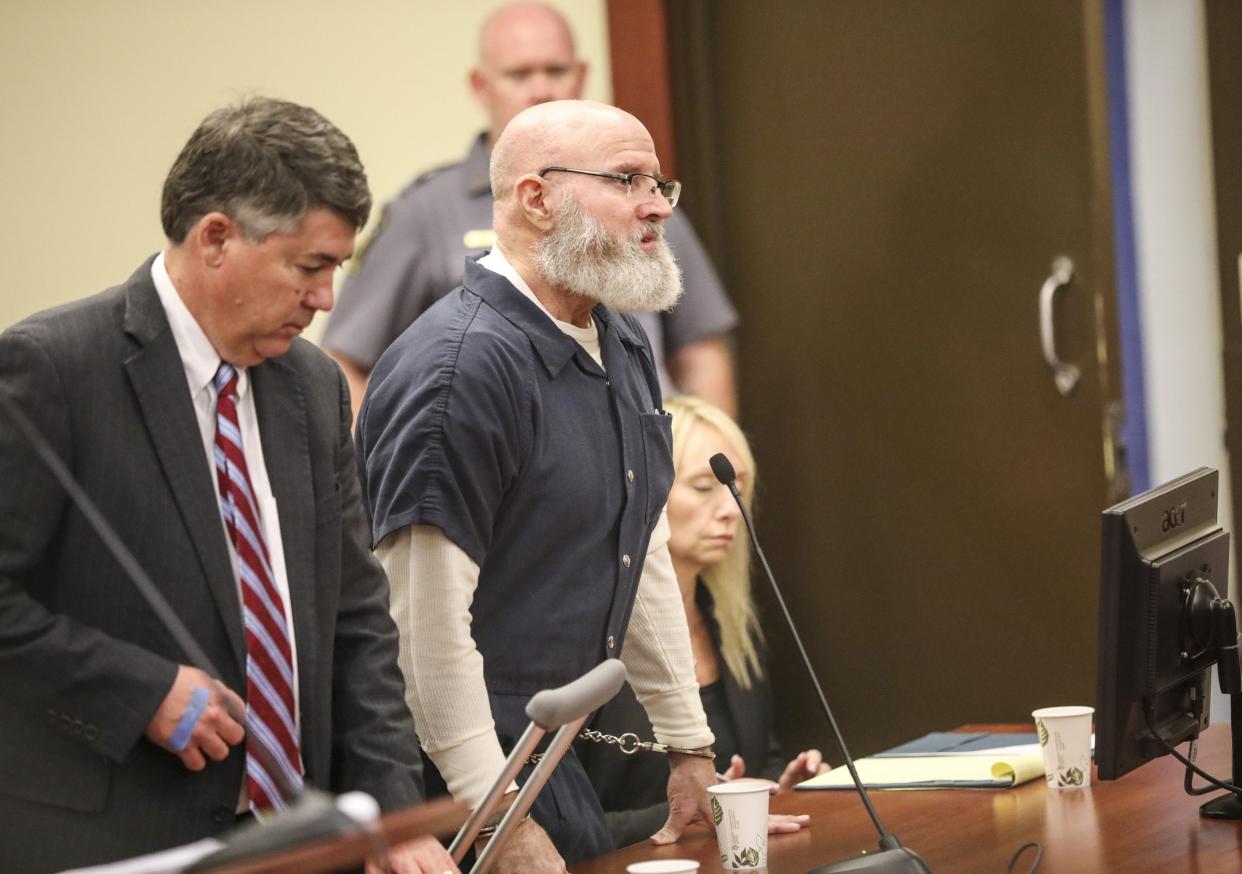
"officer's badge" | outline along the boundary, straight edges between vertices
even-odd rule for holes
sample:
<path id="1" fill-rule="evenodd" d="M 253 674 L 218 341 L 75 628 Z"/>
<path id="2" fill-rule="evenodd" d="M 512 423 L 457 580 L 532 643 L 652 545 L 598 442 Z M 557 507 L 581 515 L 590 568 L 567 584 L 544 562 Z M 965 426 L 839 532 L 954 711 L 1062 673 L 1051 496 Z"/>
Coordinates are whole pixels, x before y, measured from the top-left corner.
<path id="1" fill-rule="evenodd" d="M 467 230 L 463 236 L 463 245 L 468 249 L 474 249 L 483 250 L 493 248 L 496 240 L 496 233 L 492 228 L 485 229 Z"/>

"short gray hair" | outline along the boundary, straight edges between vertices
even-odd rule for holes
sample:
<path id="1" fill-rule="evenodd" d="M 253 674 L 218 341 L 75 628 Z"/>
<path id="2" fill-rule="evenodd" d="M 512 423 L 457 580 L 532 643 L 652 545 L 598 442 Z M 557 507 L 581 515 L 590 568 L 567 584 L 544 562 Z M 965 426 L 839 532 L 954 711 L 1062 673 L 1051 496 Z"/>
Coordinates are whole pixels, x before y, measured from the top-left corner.
<path id="1" fill-rule="evenodd" d="M 175 244 L 181 244 L 195 222 L 211 211 L 220 211 L 231 217 L 249 242 L 258 242 L 274 232 L 292 232 L 308 210 L 326 208 L 360 229 L 370 216 L 371 200 L 365 173 L 353 143 L 316 110 L 287 101 L 265 98 L 252 98 L 209 114 L 187 141 L 164 182 L 160 215 L 166 237 Z"/>
<path id="2" fill-rule="evenodd" d="M 512 187 L 518 176 L 530 169 L 520 168 L 517 161 L 519 151 L 514 145 L 514 137 L 506 138 L 502 135 L 493 147 L 489 165 L 489 180 L 494 202 L 504 202 L 512 193 Z"/>

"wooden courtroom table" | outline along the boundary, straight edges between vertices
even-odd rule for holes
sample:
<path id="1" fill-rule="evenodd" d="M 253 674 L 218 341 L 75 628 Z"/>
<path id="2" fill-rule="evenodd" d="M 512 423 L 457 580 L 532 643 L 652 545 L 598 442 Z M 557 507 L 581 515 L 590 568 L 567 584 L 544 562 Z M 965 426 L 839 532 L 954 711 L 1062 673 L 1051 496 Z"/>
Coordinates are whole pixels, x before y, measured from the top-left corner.
<path id="1" fill-rule="evenodd" d="M 1003 874 L 1017 848 L 1031 841 L 1043 845 L 1043 859 L 1036 872 L 1242 872 L 1242 823 L 1202 820 L 1197 807 L 1219 793 L 1194 798 L 1183 793 L 1184 766 L 1166 755 L 1114 782 L 1093 781 L 1088 790 L 1049 790 L 1041 778 L 1009 790 L 873 791 L 869 794 L 885 827 L 921 856 L 936 874 Z M 799 833 L 770 837 L 768 874 L 803 874 L 812 868 L 878 849 L 878 837 L 861 801 L 853 791 L 794 791 L 772 798 L 772 812 L 811 814 L 811 826 Z M 700 860 L 702 874 L 721 872 L 715 834 L 696 825 L 673 846 L 634 845 L 572 868 L 574 874 L 624 874 L 626 864 L 647 859 L 686 858 Z M 1197 763 L 1215 776 L 1228 780 L 1231 772 L 1229 725 L 1209 727 L 1200 743 Z M 964 730 L 1030 730 L 1029 726 L 966 726 Z M 1028 872 L 1035 853 L 1028 849 L 1014 870 Z"/>

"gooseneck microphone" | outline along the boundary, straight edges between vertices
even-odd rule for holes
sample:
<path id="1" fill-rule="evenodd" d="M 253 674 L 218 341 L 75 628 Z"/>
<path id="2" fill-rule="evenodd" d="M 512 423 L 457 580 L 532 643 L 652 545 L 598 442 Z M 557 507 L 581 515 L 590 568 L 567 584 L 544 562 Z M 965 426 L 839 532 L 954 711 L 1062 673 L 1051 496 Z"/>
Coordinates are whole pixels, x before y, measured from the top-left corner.
<path id="1" fill-rule="evenodd" d="M 736 474 L 730 461 L 722 452 L 710 457 L 709 464 L 716 479 L 728 488 L 737 504 L 760 562 L 798 649 L 832 729 L 835 739 L 845 758 L 845 764 L 862 801 L 880 836 L 880 852 L 867 854 L 845 861 L 813 869 L 809 874 L 845 874 L 849 872 L 868 872 L 878 874 L 930 874 L 930 869 L 917 853 L 901 845 L 897 837 L 885 829 L 858 774 L 839 728 L 791 615 L 758 540 L 753 522 L 736 485 Z"/>
<path id="2" fill-rule="evenodd" d="M 145 570 L 45 438 L 17 404 L 0 392 L 0 405 L 97 535 L 152 611 L 160 624 L 181 649 L 189 665 L 197 668 L 218 681 L 222 674 L 203 650 Z M 282 795 L 288 799 L 298 798 L 300 790 L 292 785 L 261 744 L 255 750 L 264 761 L 264 767 L 277 783 Z M 249 710 L 238 712 L 225 701 L 224 705 L 233 719 L 250 732 Z"/>
<path id="3" fill-rule="evenodd" d="M 267 856 L 283 849 L 304 845 L 315 840 L 363 832 L 370 835 L 374 857 L 387 862 L 387 844 L 376 826 L 379 818 L 378 803 L 363 792 L 351 792 L 336 798 L 326 792 L 309 787 L 294 787 L 261 744 L 249 748 L 250 754 L 257 754 L 290 806 L 265 822 L 253 822 L 222 834 L 222 848 L 203 857 L 185 870 L 190 871 Z M 219 680 L 221 674 L 127 546 L 46 439 L 17 403 L 0 391 L 0 405 L 94 531 L 147 604 L 163 628 L 178 645 L 190 665 Z M 249 732 L 252 728 L 249 710 L 239 713 L 228 707 L 231 716 Z"/>
<path id="4" fill-rule="evenodd" d="M 132 553 L 74 477 L 49 443 L 15 402 L 0 391 L 0 405 L 56 480 L 150 607 L 163 627 L 182 650 L 189 665 L 198 668 L 214 678 L 219 678 L 221 674 L 193 637 Z"/>

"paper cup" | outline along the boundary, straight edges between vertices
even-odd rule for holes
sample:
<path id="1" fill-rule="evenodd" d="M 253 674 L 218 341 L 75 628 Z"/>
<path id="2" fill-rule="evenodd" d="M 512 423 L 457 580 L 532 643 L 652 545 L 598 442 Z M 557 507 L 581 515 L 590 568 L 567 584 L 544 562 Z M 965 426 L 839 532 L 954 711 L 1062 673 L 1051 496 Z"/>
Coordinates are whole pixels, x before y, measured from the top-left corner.
<path id="1" fill-rule="evenodd" d="M 721 783 L 708 788 L 721 858 L 721 867 L 726 870 L 746 870 L 767 867 L 769 783 L 763 782 L 742 782 Z"/>
<path id="2" fill-rule="evenodd" d="M 692 874 L 699 871 L 700 866 L 699 861 L 678 859 L 670 859 L 668 860 L 655 860 L 633 863 L 627 866 L 626 870 L 627 874 Z"/>
<path id="3" fill-rule="evenodd" d="M 1041 745 L 1047 786 L 1058 789 L 1077 789 L 1089 787 L 1091 778 L 1091 753 L 1090 742 L 1093 708 L 1085 706 L 1064 706 L 1037 709 L 1032 713 Z"/>

